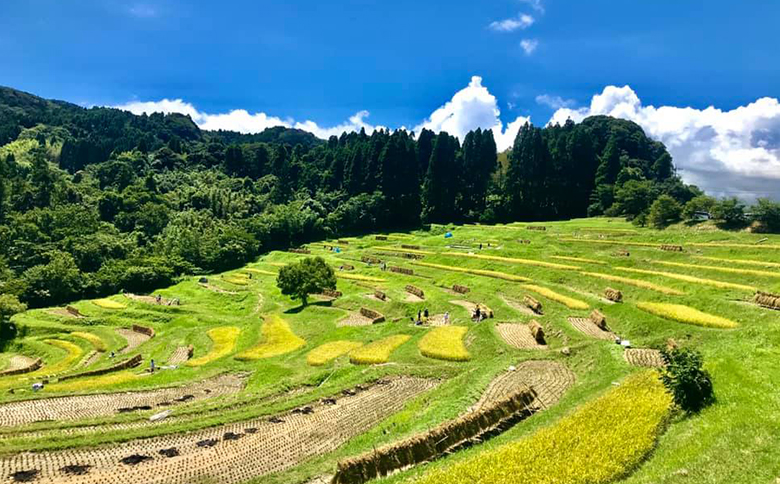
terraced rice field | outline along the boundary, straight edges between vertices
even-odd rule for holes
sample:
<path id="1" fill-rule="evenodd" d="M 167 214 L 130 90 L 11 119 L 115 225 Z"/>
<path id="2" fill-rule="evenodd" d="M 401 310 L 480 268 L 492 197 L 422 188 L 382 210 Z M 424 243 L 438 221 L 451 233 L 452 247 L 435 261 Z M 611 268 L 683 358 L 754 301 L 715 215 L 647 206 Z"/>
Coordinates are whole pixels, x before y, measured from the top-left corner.
<path id="1" fill-rule="evenodd" d="M 547 230 L 527 230 L 525 225 L 440 227 L 377 240 L 373 235 L 349 238 L 340 253 L 321 250 L 322 242 L 308 245 L 332 267 L 354 266 L 336 273 L 338 297 L 314 298 L 305 306 L 282 295 L 274 282 L 278 269 L 307 255 L 273 251 L 243 269 L 187 278 L 150 296 L 119 295 L 31 310 L 13 317 L 24 336 L 10 343 L 0 357 L 1 371 L 24 369 L 39 358 L 42 366 L 26 373 L 0 374 L 0 482 L 69 483 L 210 483 L 317 484 L 330 482 L 338 462 L 414 436 L 498 402 L 526 387 L 536 392 L 532 416 L 492 430 L 489 439 L 383 478 L 382 484 L 472 482 L 671 484 L 750 484 L 777 480 L 780 407 L 775 383 L 780 377 L 774 348 L 780 326 L 780 313 L 753 303 L 753 289 L 780 294 L 775 268 L 780 267 L 780 251 L 766 250 L 764 244 L 780 246 L 780 237 L 735 233 L 676 227 L 662 232 L 635 228 L 616 219 L 596 219 L 546 223 Z M 717 403 L 699 414 L 669 419 L 669 401 L 650 369 L 663 365 L 658 349 L 670 343 L 700 350 L 715 383 Z M 528 328 L 533 319 L 544 328 L 547 345 L 538 344 Z M 622 291 L 624 302 L 613 305 L 602 298 L 607 287 Z M 588 318 L 594 309 L 605 314 L 609 329 L 603 331 Z M 478 322 L 470 318 L 477 303 L 495 317 Z M 413 275 L 382 270 L 378 261 L 414 270 Z M 142 363 L 129 369 L 114 366 L 139 354 Z M 382 313 L 385 321 L 373 323 L 360 309 Z M 528 295 L 543 307 L 533 312 L 523 300 Z M 684 252 L 662 251 L 661 245 L 684 245 Z M 620 247 L 632 248 L 629 257 L 613 255 Z M 614 343 L 618 336 L 632 343 L 628 350 Z M 418 314 L 428 312 L 424 325 L 413 324 Z M 425 297 L 412 296 L 406 285 L 422 290 Z"/>

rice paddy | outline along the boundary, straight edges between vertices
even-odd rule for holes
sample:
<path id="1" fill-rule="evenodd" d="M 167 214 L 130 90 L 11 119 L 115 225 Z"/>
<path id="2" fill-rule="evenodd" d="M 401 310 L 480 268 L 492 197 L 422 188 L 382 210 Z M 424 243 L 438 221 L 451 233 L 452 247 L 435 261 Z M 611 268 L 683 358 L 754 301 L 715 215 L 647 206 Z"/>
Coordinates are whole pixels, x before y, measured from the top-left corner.
<path id="1" fill-rule="evenodd" d="M 440 326 L 433 329 L 421 338 L 418 344 L 421 354 L 430 358 L 452 361 L 468 361 L 471 357 L 463 342 L 463 339 L 468 331 L 468 328 L 463 326 Z"/>
<path id="2" fill-rule="evenodd" d="M 679 304 L 641 302 L 636 304 L 638 308 L 660 317 L 683 323 L 706 327 L 724 329 L 730 329 L 738 327 L 738 323 L 726 318 L 703 312 L 691 307 Z"/>
<path id="3" fill-rule="evenodd" d="M 528 230 L 526 222 L 508 226 L 439 226 L 398 235 L 395 241 L 378 240 L 372 235 L 350 237 L 341 252 L 321 250 L 323 242 L 305 245 L 337 270 L 337 298 L 313 297 L 306 306 L 281 294 L 276 284 L 277 269 L 308 255 L 275 250 L 246 266 L 218 274 L 192 276 L 148 296 L 118 295 L 29 310 L 12 318 L 22 334 L 0 357 L 0 398 L 0 481 L 14 482 L 15 473 L 38 471 L 34 482 L 189 484 L 199 482 L 286 484 L 327 482 L 342 462 L 424 434 L 498 402 L 528 385 L 536 394 L 529 418 L 510 417 L 512 422 L 422 465 L 406 466 L 378 483 L 426 482 L 647 484 L 685 480 L 686 484 L 749 484 L 774 481 L 779 467 L 776 351 L 780 313 L 750 300 L 754 287 L 771 294 L 780 290 L 770 271 L 780 266 L 780 252 L 759 250 L 759 244 L 780 245 L 780 238 L 743 232 L 700 231 L 682 226 L 660 231 L 638 228 L 618 220 L 590 219 L 545 223 L 547 230 Z M 699 414 L 670 418 L 670 401 L 649 368 L 659 365 L 658 349 L 670 343 L 699 350 L 714 381 L 717 402 Z M 598 328 L 588 316 L 595 309 L 605 315 L 608 329 Z M 621 258 L 614 253 L 619 246 L 646 248 Z M 607 287 L 622 293 L 622 304 L 604 297 Z M 535 312 L 520 303 L 527 295 L 542 304 Z M 175 307 L 148 301 L 156 297 L 183 302 Z M 386 266 L 415 269 L 411 274 L 382 270 Z M 660 250 L 662 245 L 686 247 L 685 253 Z M 493 319 L 474 319 L 477 305 Z M 631 342 L 628 351 L 613 343 L 617 337 Z M 136 356 L 142 363 L 131 368 L 120 365 Z M 81 475 L 67 472 L 87 466 Z M 360 317 L 359 325 L 342 324 Z"/>
<path id="4" fill-rule="evenodd" d="M 350 352 L 350 361 L 355 364 L 380 364 L 388 362 L 393 352 L 402 345 L 411 339 L 410 335 L 401 334 L 387 337 L 356 349 Z"/>
<path id="5" fill-rule="evenodd" d="M 262 342 L 254 347 L 237 354 L 235 358 L 239 360 L 255 360 L 274 357 L 295 351 L 306 344 L 305 340 L 295 335 L 287 322 L 280 317 L 275 315 L 267 318 L 262 327 Z"/>

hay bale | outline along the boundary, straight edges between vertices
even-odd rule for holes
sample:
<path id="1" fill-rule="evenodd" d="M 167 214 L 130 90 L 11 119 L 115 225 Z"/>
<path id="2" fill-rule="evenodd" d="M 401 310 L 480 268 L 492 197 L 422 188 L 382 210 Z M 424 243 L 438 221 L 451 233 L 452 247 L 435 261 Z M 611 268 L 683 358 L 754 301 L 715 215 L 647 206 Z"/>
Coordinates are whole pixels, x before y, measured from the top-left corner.
<path id="1" fill-rule="evenodd" d="M 546 231 L 546 226 L 540 226 L 528 225 L 526 228 L 529 230 L 542 231 Z"/>
<path id="2" fill-rule="evenodd" d="M 67 305 L 65 309 L 69 314 L 75 317 L 79 318 L 84 317 L 77 308 L 74 307 L 70 305 Z"/>
<path id="3" fill-rule="evenodd" d="M 466 294 L 466 293 L 470 292 L 470 288 L 466 286 L 455 284 L 451 287 L 453 291 L 461 294 Z"/>
<path id="4" fill-rule="evenodd" d="M 380 259 L 368 256 L 362 256 L 361 258 L 361 262 L 369 264 L 378 264 L 382 263 Z"/>
<path id="5" fill-rule="evenodd" d="M 376 324 L 385 321 L 385 317 L 380 313 L 376 311 L 369 308 L 361 307 L 360 314 L 366 318 L 371 320 L 372 324 Z"/>
<path id="6" fill-rule="evenodd" d="M 419 260 L 424 258 L 424 255 L 420 254 L 406 253 L 399 254 L 404 258 L 408 259 Z"/>
<path id="7" fill-rule="evenodd" d="M 537 343 L 542 345 L 546 344 L 544 331 L 543 328 L 539 322 L 535 320 L 531 320 L 529 323 L 529 328 L 531 332 L 532 336 L 533 336 Z"/>
<path id="8" fill-rule="evenodd" d="M 139 333 L 144 334 L 150 337 L 150 338 L 154 337 L 155 332 L 152 328 L 141 326 L 133 323 L 132 327 L 132 331 Z"/>
<path id="9" fill-rule="evenodd" d="M 542 304 L 536 299 L 529 295 L 525 295 L 523 298 L 523 304 L 530 309 L 536 313 L 542 314 Z"/>
<path id="10" fill-rule="evenodd" d="M 406 285 L 405 288 L 406 291 L 422 299 L 424 299 L 424 294 L 423 290 L 412 285 Z"/>
<path id="11" fill-rule="evenodd" d="M 590 315 L 589 318 L 596 326 L 603 330 L 607 331 L 607 326 L 606 319 L 605 315 L 595 308 Z"/>
<path id="12" fill-rule="evenodd" d="M 383 291 L 377 290 L 375 290 L 374 293 L 375 298 L 385 301 L 387 300 L 387 296 L 386 295 Z"/>
<path id="13" fill-rule="evenodd" d="M 522 239 L 518 241 L 519 243 L 529 245 L 531 244 L 531 240 L 526 239 Z"/>
<path id="14" fill-rule="evenodd" d="M 659 249 L 666 251 L 679 252 L 683 252 L 683 246 L 677 245 L 666 244 L 662 244 Z"/>
<path id="15" fill-rule="evenodd" d="M 407 275 L 414 275 L 414 271 L 412 269 L 393 266 L 392 265 L 389 269 L 391 272 L 404 274 Z"/>
<path id="16" fill-rule="evenodd" d="M 342 296 L 342 292 L 336 290 L 324 289 L 319 294 L 319 295 L 335 299 L 340 297 Z"/>
<path id="17" fill-rule="evenodd" d="M 628 257 L 630 256 L 630 252 L 625 250 L 620 250 L 615 253 L 615 256 L 624 257 Z"/>
<path id="18" fill-rule="evenodd" d="M 420 246 L 416 245 L 403 244 L 401 245 L 402 249 L 416 250 L 420 250 Z"/>
<path id="19" fill-rule="evenodd" d="M 289 249 L 288 252 L 302 254 L 311 254 L 311 252 L 309 249 L 301 248 L 291 248 L 293 249 Z"/>
<path id="20" fill-rule="evenodd" d="M 380 241 L 387 241 L 388 239 L 388 237 L 386 236 L 377 235 L 375 238 L 375 240 Z"/>
<path id="21" fill-rule="evenodd" d="M 618 290 L 611 288 L 607 287 L 604 292 L 605 298 L 611 301 L 616 302 L 622 302 L 622 292 Z"/>
<path id="22" fill-rule="evenodd" d="M 760 291 L 757 291 L 753 298 L 753 302 L 763 307 L 771 309 L 780 310 L 780 295 L 773 294 Z"/>
<path id="23" fill-rule="evenodd" d="M 339 267 L 344 270 L 351 271 L 355 269 L 356 268 L 352 265 L 348 264 L 344 264 Z"/>
<path id="24" fill-rule="evenodd" d="M 488 318 L 493 318 L 494 316 L 492 309 L 487 306 L 483 304 L 476 304 L 477 308 L 480 310 L 481 314 L 487 315 Z"/>

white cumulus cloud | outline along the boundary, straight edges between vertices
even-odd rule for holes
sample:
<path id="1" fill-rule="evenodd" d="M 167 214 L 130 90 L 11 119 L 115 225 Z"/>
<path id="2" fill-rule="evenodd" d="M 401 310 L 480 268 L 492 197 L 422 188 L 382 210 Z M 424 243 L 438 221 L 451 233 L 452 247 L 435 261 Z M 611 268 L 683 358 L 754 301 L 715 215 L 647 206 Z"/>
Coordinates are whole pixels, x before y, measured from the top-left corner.
<path id="1" fill-rule="evenodd" d="M 544 105 L 549 107 L 553 109 L 558 109 L 562 108 L 571 107 L 577 103 L 571 99 L 565 99 L 561 97 L 547 94 L 543 94 L 541 95 L 537 95 L 535 99 L 538 104 Z"/>
<path id="2" fill-rule="evenodd" d="M 525 29 L 531 26 L 535 20 L 531 15 L 525 14 L 520 14 L 515 18 L 511 18 L 498 21 L 494 21 L 489 24 L 489 28 L 495 31 L 504 32 L 511 32 L 520 29 Z"/>
<path id="3" fill-rule="evenodd" d="M 578 109 L 560 108 L 551 118 L 550 123 L 563 123 L 568 117 L 577 122 L 590 115 L 606 115 L 631 120 L 640 125 L 649 136 L 664 143 L 672 155 L 683 179 L 717 195 L 736 196 L 749 200 L 764 196 L 780 199 L 780 104 L 776 98 L 761 98 L 747 105 L 725 111 L 711 106 L 704 109 L 669 106 L 644 106 L 635 92 L 628 86 L 607 86 L 601 93 L 593 96 L 590 106 Z"/>
<path id="4" fill-rule="evenodd" d="M 463 140 L 468 131 L 479 128 L 492 130 L 495 138 L 498 150 L 502 151 L 511 146 L 521 126 L 531 119 L 526 117 L 519 117 L 504 128 L 503 124 L 499 117 L 500 113 L 497 100 L 482 84 L 482 77 L 474 76 L 468 86 L 455 94 L 452 99 L 436 110 L 423 122 L 413 129 L 416 133 L 425 128 L 438 132 L 445 131 Z"/>
<path id="5" fill-rule="evenodd" d="M 537 48 L 539 44 L 539 41 L 535 39 L 524 39 L 520 42 L 520 46 L 526 55 L 531 55 Z"/>

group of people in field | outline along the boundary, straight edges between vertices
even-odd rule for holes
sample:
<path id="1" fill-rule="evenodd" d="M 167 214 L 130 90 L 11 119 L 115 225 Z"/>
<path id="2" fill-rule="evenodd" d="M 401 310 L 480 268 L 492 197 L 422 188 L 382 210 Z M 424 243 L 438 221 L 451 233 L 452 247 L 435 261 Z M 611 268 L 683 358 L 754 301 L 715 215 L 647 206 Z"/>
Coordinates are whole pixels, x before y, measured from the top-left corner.
<path id="1" fill-rule="evenodd" d="M 430 315 L 429 314 L 429 310 L 426 308 L 423 310 L 418 311 L 416 319 L 413 316 L 411 319 L 412 323 L 419 326 L 428 323 Z M 449 312 L 446 312 L 443 317 L 444 319 L 443 323 L 446 325 L 449 324 L 449 318 L 450 320 Z"/>

